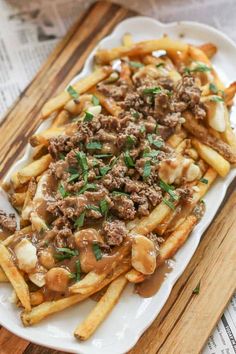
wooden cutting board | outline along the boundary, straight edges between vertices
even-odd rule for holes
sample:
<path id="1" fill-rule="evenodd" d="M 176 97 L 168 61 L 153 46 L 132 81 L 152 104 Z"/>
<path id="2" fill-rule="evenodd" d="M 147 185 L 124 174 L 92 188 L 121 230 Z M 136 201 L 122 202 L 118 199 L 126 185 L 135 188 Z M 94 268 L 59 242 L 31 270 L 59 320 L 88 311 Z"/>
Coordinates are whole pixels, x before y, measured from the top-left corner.
<path id="1" fill-rule="evenodd" d="M 235 290 L 236 278 L 236 244 L 235 240 L 236 232 L 236 193 L 234 189 L 236 183 L 232 183 L 218 215 L 203 236 L 200 245 L 184 273 L 174 287 L 168 301 L 155 321 L 140 339 L 136 346 L 128 353 L 133 354 L 152 354 L 156 353 L 169 354 L 195 354 L 200 353 Z M 77 22 L 53 52 L 31 83 L 25 90 L 15 104 L 9 111 L 4 120 L 0 125 L 0 150 L 1 178 L 5 175 L 10 166 L 16 161 L 23 152 L 29 138 L 40 123 L 40 111 L 44 102 L 58 91 L 63 90 L 66 85 L 81 69 L 88 55 L 99 40 L 111 32 L 114 26 L 125 18 L 136 15 L 136 14 L 117 5 L 104 2 L 99 2 L 92 6 Z M 1 327 L 0 332 L 0 353 L 4 354 L 59 353 L 59 352 L 41 347 L 21 339 Z M 201 283 L 200 294 L 194 296 L 192 292 L 199 282 Z"/>

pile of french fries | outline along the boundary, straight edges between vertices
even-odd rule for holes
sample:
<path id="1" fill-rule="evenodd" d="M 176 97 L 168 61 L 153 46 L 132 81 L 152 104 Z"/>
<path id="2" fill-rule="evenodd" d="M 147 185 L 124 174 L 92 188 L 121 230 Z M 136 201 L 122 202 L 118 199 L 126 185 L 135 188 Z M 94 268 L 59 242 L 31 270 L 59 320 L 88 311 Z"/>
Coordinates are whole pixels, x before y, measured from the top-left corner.
<path id="1" fill-rule="evenodd" d="M 31 137 L 30 142 L 33 148 L 31 158 L 28 164 L 12 175 L 9 190 L 10 201 L 21 217 L 19 230 L 0 242 L 0 282 L 10 282 L 15 292 L 17 305 L 23 308 L 21 316 L 22 322 L 26 327 L 37 323 L 52 314 L 57 313 L 88 298 L 105 287 L 106 291 L 83 322 L 78 325 L 74 332 L 74 336 L 80 340 L 86 340 L 91 336 L 111 311 L 119 299 L 125 286 L 129 283 L 140 283 L 148 277 L 132 267 L 130 257 L 131 247 L 123 244 L 125 257 L 111 269 L 99 274 L 92 270 L 70 288 L 70 294 L 66 297 L 51 301 L 45 301 L 40 290 L 30 292 L 28 276 L 18 266 L 13 257 L 10 247 L 14 242 L 33 231 L 47 230 L 48 226 L 42 218 L 38 216 L 34 209 L 34 204 L 40 198 L 40 194 L 44 181 L 44 173 L 48 168 L 52 160 L 51 156 L 48 151 L 49 139 L 66 134 L 77 127 L 72 118 L 81 116 L 91 100 L 91 95 L 96 95 L 103 109 L 107 114 L 118 117 L 122 109 L 111 97 L 106 97 L 96 89 L 96 85 L 110 77 L 115 72 L 111 65 L 114 60 L 124 58 L 147 65 L 158 65 L 166 61 L 171 62 L 172 68 L 170 75 L 173 80 L 177 81 L 181 78 L 179 71 L 183 66 L 192 68 L 194 74 L 194 63 L 201 63 L 208 67 L 211 75 L 206 75 L 204 85 L 200 76 L 196 75 L 202 94 L 202 101 L 206 102 L 210 97 L 224 103 L 225 110 L 224 119 L 224 129 L 214 129 L 207 120 L 202 123 L 193 118 L 193 114 L 189 111 L 184 112 L 184 125 L 168 139 L 168 144 L 181 154 L 185 153 L 187 148 L 189 156 L 198 163 L 202 165 L 202 179 L 208 183 L 198 180 L 193 183 L 194 193 L 190 203 L 174 227 L 161 244 L 156 263 L 157 268 L 167 260 L 173 257 L 187 239 L 198 220 L 193 211 L 196 206 L 202 199 L 218 175 L 224 178 L 229 172 L 231 167 L 236 161 L 236 139 L 230 124 L 229 113 L 236 90 L 236 82 L 225 88 L 213 67 L 211 61 L 217 50 L 215 45 L 208 43 L 197 47 L 166 37 L 159 39 L 134 43 L 131 34 L 125 34 L 120 47 L 108 50 L 104 49 L 97 52 L 95 56 L 95 69 L 91 74 L 73 85 L 73 89 L 79 95 L 79 99 L 74 99 L 68 90 L 63 92 L 52 98 L 45 104 L 42 110 L 42 119 L 51 119 L 52 123 L 50 128 Z M 176 212 L 165 203 L 161 202 L 151 212 L 148 216 L 127 223 L 128 232 L 143 235 L 153 232 L 163 236 L 173 220 L 176 216 Z M 119 75 L 131 85 L 132 79 L 129 68 L 124 64 Z M 159 58 L 152 53 L 159 50 L 166 50 L 166 56 Z"/>

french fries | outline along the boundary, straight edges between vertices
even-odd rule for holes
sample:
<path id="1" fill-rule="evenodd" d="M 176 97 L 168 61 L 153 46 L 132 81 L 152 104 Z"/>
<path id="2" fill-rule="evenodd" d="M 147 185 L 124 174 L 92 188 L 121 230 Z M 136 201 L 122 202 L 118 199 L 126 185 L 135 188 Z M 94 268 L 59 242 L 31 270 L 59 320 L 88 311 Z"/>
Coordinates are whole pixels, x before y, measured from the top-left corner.
<path id="1" fill-rule="evenodd" d="M 108 288 L 106 292 L 99 301 L 95 307 L 84 321 L 75 329 L 74 336 L 78 339 L 82 341 L 86 340 L 94 333 L 98 326 L 102 323 L 109 313 L 113 308 L 117 302 L 123 290 L 127 283 L 127 279 L 123 276 L 120 276 L 111 283 Z"/>
<path id="2" fill-rule="evenodd" d="M 31 309 L 30 299 L 28 286 L 23 277 L 15 265 L 12 259 L 11 255 L 6 247 L 2 244 L 0 244 L 0 265 L 11 283 L 22 305 L 25 309 L 26 311 L 30 311 Z"/>
<path id="3" fill-rule="evenodd" d="M 9 281 L 7 277 L 1 268 L 0 269 L 0 283 L 9 282 Z"/>
<path id="4" fill-rule="evenodd" d="M 162 38 L 157 40 L 153 40 L 145 41 L 133 44 L 126 46 L 114 48 L 110 50 L 100 50 L 96 53 L 95 58 L 97 63 L 102 64 L 106 64 L 117 58 L 128 56 L 130 57 L 144 55 L 160 49 L 168 51 L 187 51 L 188 46 L 182 42 L 174 41 L 167 37 Z"/>
<path id="5" fill-rule="evenodd" d="M 13 175 L 11 179 L 14 187 L 15 189 L 22 185 L 23 185 L 28 182 L 29 182 L 32 177 L 36 177 L 43 173 L 48 167 L 50 163 L 52 160 L 51 156 L 48 154 L 44 156 L 43 156 L 39 159 L 32 162 L 28 165 L 24 167 L 19 171 L 14 174 Z"/>
<path id="6" fill-rule="evenodd" d="M 217 51 L 217 47 L 212 43 L 206 43 L 201 45 L 200 44 L 199 49 L 204 52 L 206 56 L 210 59 L 215 55 Z"/>
<path id="7" fill-rule="evenodd" d="M 104 67 L 106 66 L 99 68 L 90 75 L 83 79 L 73 85 L 74 89 L 80 94 L 84 93 L 99 82 L 106 78 L 111 72 L 111 67 Z M 66 91 L 51 99 L 46 103 L 42 109 L 42 118 L 45 119 L 53 112 L 57 110 L 62 108 L 71 98 L 70 94 Z"/>

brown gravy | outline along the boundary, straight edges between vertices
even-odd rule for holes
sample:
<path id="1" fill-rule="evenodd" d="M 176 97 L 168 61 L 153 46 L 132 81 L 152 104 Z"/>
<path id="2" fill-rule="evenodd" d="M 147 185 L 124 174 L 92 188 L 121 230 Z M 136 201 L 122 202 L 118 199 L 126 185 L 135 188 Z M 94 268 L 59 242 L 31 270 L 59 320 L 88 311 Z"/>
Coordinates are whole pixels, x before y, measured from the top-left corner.
<path id="1" fill-rule="evenodd" d="M 141 283 L 140 284 L 136 284 L 135 289 L 135 290 L 140 296 L 145 298 L 150 297 L 151 297 L 156 294 L 159 289 L 166 278 L 166 275 L 172 271 L 173 267 L 172 268 L 173 261 L 169 260 L 164 263 L 164 264 L 157 268 L 153 274 Z"/>

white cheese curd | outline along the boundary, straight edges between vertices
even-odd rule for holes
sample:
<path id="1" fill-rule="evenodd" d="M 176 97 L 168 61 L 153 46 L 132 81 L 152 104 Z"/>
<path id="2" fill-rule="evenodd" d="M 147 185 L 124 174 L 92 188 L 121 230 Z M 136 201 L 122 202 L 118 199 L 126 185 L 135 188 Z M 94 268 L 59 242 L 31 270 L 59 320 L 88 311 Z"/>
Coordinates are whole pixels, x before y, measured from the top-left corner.
<path id="1" fill-rule="evenodd" d="M 22 239 L 16 246 L 14 250 L 17 260 L 19 268 L 27 273 L 30 273 L 36 266 L 37 262 L 37 258 L 36 247 L 27 239 Z"/>
<path id="2" fill-rule="evenodd" d="M 31 281 L 33 283 L 39 287 L 41 288 L 42 287 L 45 285 L 46 281 L 45 279 L 46 271 L 42 266 L 40 269 L 33 273 L 29 274 L 29 278 Z"/>
<path id="3" fill-rule="evenodd" d="M 226 128 L 226 121 L 225 117 L 226 113 L 226 109 L 225 105 L 223 101 L 211 101 L 207 103 L 208 113 L 208 122 L 211 128 L 212 127 L 214 129 L 219 132 L 224 132 Z"/>
<path id="4" fill-rule="evenodd" d="M 87 112 L 92 114 L 94 117 L 98 116 L 101 112 L 102 109 L 100 105 L 96 105 L 98 106 L 92 106 L 87 109 Z"/>
<path id="5" fill-rule="evenodd" d="M 138 234 L 134 236 L 132 246 L 132 266 L 138 271 L 139 271 L 144 274 L 152 274 L 154 271 L 156 267 L 156 255 L 155 246 L 153 242 L 145 236 L 139 235 Z"/>

